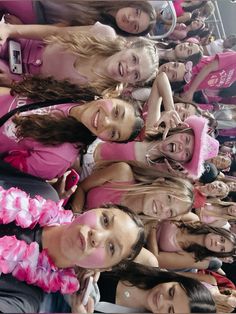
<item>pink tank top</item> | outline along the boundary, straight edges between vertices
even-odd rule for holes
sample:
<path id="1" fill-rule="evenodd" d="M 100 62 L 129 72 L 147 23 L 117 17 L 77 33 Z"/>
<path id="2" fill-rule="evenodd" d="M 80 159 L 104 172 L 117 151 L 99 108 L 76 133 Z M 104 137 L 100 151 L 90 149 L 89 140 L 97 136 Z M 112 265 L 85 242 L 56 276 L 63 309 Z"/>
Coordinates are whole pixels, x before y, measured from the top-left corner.
<path id="1" fill-rule="evenodd" d="M 117 189 L 122 183 L 122 185 L 127 184 L 127 185 L 130 183 L 120 182 L 113 182 L 111 183 L 107 183 L 101 186 L 93 188 L 87 193 L 86 202 L 86 209 L 91 209 L 96 208 L 102 205 L 109 203 L 117 204 L 121 204 L 122 196 L 127 192 L 123 190 L 113 189 L 114 185 L 117 185 Z"/>
<path id="2" fill-rule="evenodd" d="M 177 242 L 176 237 L 178 229 L 178 227 L 173 223 L 169 221 L 163 221 L 157 231 L 157 241 L 158 247 L 160 251 L 169 252 L 175 252 L 182 251 L 182 249 Z"/>
<path id="3" fill-rule="evenodd" d="M 135 155 L 134 148 L 135 142 L 130 142 L 125 144 L 121 144 L 104 142 L 105 143 L 99 144 L 101 145 L 100 152 L 101 158 L 104 160 L 122 160 L 120 161 L 127 160 L 135 160 Z"/>

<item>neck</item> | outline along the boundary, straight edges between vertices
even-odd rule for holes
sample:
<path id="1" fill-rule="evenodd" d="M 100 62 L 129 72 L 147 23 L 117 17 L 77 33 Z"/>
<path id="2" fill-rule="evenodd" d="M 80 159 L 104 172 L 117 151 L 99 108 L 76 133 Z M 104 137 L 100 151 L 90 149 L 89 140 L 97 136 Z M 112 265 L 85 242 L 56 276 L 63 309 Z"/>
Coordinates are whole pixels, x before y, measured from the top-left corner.
<path id="1" fill-rule="evenodd" d="M 47 249 L 48 254 L 56 266 L 60 268 L 66 268 L 74 266 L 69 263 L 66 258 L 61 251 L 60 246 L 61 248 L 61 240 L 64 229 L 67 228 L 67 225 L 59 225 L 61 226 L 45 227 L 44 226 L 42 237 L 42 245 L 43 249 Z"/>
<path id="2" fill-rule="evenodd" d="M 177 240 L 180 246 L 184 249 L 184 247 L 188 246 L 191 244 L 198 244 L 202 246 L 204 246 L 204 241 L 205 235 L 201 235 L 191 234 L 188 233 L 187 229 L 185 229 L 183 230 L 179 228 L 177 235 Z"/>
<path id="3" fill-rule="evenodd" d="M 86 103 L 75 106 L 70 109 L 69 116 L 73 117 L 74 118 L 80 122 L 82 123 L 81 120 L 81 115 L 83 114 L 84 110 L 94 102 L 96 101 L 89 101 L 91 102 L 86 102 Z"/>
<path id="4" fill-rule="evenodd" d="M 119 281 L 117 288 L 116 295 L 116 304 L 123 306 L 130 307 L 147 309 L 147 298 L 149 290 L 145 290 L 138 288 L 135 286 L 130 286 L 130 282 L 123 282 Z"/>
<path id="5" fill-rule="evenodd" d="M 173 61 L 177 58 L 175 58 L 175 53 L 174 49 L 163 49 L 165 50 L 160 50 L 159 54 L 160 56 L 160 60 L 161 58 L 168 59 L 169 61 Z"/>

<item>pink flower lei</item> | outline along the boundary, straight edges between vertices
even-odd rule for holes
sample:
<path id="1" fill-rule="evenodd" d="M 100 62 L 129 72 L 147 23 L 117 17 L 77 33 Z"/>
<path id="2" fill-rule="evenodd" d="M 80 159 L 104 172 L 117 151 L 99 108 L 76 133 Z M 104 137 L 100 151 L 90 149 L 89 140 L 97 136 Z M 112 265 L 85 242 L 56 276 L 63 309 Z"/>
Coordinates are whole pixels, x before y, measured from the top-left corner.
<path id="1" fill-rule="evenodd" d="M 64 294 L 71 294 L 79 289 L 79 282 L 73 268 L 60 269 L 56 267 L 48 255 L 46 249 L 39 253 L 39 245 L 36 241 L 28 245 L 25 241 L 19 240 L 14 236 L 5 236 L 0 238 L 0 273 L 8 274 L 10 273 L 19 280 L 27 282 L 29 284 L 35 285 L 47 292 L 54 292 L 59 291 Z M 0 187 L 0 224 L 8 224 L 15 221 L 16 225 L 22 228 L 28 228 L 32 229 L 37 223 L 41 226 L 59 225 L 63 223 L 71 222 L 73 218 L 73 213 L 68 210 L 64 210 L 62 206 L 63 200 L 57 203 L 50 200 L 46 200 L 39 196 L 31 198 L 22 190 L 15 188 L 10 188 L 8 191 Z"/>

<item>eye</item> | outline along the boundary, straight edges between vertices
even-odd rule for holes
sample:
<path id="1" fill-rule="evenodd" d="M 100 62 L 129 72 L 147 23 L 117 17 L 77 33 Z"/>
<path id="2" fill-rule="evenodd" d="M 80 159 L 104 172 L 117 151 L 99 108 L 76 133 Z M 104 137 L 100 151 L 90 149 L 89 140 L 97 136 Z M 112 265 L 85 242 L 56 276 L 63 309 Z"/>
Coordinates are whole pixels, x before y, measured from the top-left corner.
<path id="1" fill-rule="evenodd" d="M 136 11 L 136 15 L 139 16 L 141 12 L 141 10 L 137 8 Z"/>
<path id="2" fill-rule="evenodd" d="M 173 285 L 169 290 L 169 295 L 172 299 L 174 296 L 175 292 L 175 288 Z"/>
<path id="3" fill-rule="evenodd" d="M 222 235 L 221 240 L 222 241 L 220 242 L 225 243 L 225 239 Z"/>
<path id="4" fill-rule="evenodd" d="M 167 196 L 168 200 L 168 203 L 171 203 L 171 199 L 172 200 L 170 195 Z"/>
<path id="5" fill-rule="evenodd" d="M 110 138 L 113 139 L 114 139 L 116 134 L 116 130 L 114 129 L 112 129 Z"/>
<path id="6" fill-rule="evenodd" d="M 173 217 L 173 211 L 174 210 L 170 209 L 170 217 Z"/>
<path id="7" fill-rule="evenodd" d="M 119 109 L 117 105 L 115 108 L 115 111 L 114 116 L 117 118 L 119 115 Z"/>
<path id="8" fill-rule="evenodd" d="M 137 71 L 134 72 L 134 77 L 135 81 L 139 80 L 139 72 Z"/>
<path id="9" fill-rule="evenodd" d="M 108 245 L 109 252 L 110 252 L 112 256 L 114 255 L 115 251 L 115 247 L 113 243 L 111 241 Z"/>
<path id="10" fill-rule="evenodd" d="M 132 57 L 133 64 L 137 64 L 137 58 L 134 54 Z"/>
<path id="11" fill-rule="evenodd" d="M 102 222 L 103 226 L 108 227 L 109 225 L 109 218 L 107 214 L 103 212 L 102 215 Z"/>

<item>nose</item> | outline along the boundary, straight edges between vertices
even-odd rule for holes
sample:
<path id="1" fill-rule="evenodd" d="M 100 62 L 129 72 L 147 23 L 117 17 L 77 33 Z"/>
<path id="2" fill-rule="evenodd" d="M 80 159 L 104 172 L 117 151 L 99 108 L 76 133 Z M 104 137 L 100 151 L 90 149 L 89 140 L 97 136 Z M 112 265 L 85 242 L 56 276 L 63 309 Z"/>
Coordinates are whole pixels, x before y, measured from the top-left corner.
<path id="1" fill-rule="evenodd" d="M 105 246 L 103 245 L 104 241 L 104 232 L 103 232 L 96 230 L 91 230 L 89 233 L 89 235 L 90 245 L 95 248 Z"/>
<path id="2" fill-rule="evenodd" d="M 105 116 L 103 120 L 103 126 L 105 129 L 111 126 L 111 122 L 112 122 L 111 118 L 109 116 Z"/>
<path id="3" fill-rule="evenodd" d="M 132 73 L 134 70 L 135 72 L 135 65 L 129 64 L 127 64 L 126 71 L 128 75 Z"/>
<path id="4" fill-rule="evenodd" d="M 135 21 L 135 17 L 130 14 L 128 17 L 128 21 L 131 23 Z"/>

